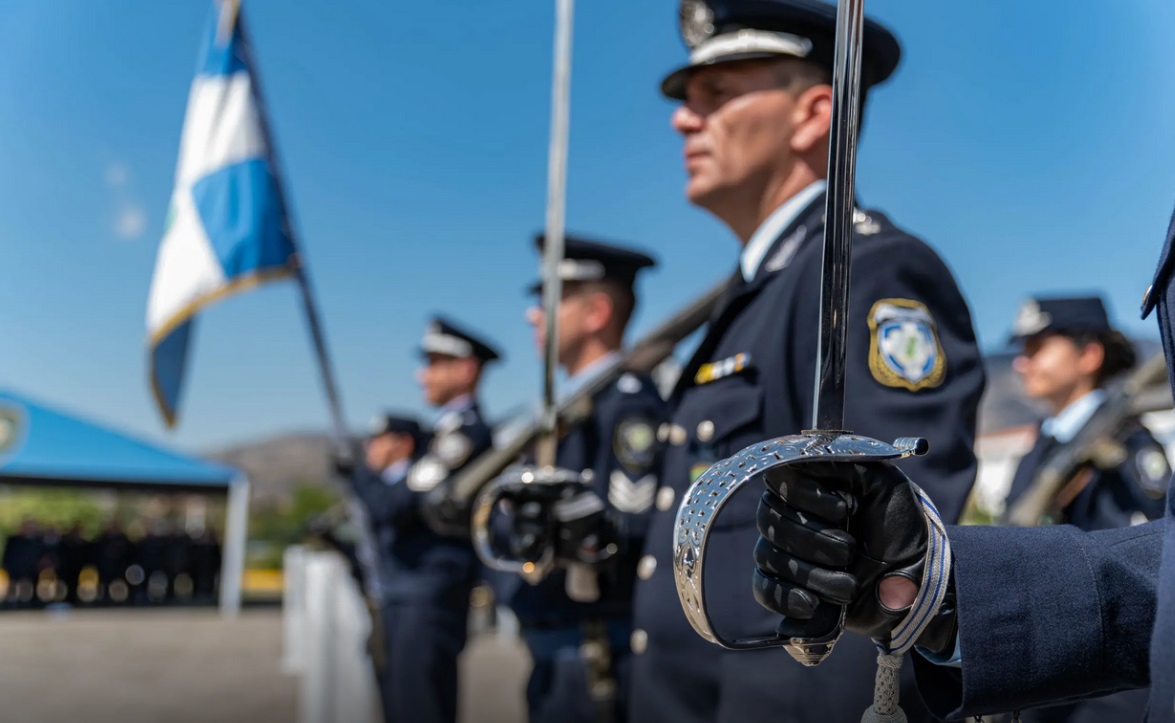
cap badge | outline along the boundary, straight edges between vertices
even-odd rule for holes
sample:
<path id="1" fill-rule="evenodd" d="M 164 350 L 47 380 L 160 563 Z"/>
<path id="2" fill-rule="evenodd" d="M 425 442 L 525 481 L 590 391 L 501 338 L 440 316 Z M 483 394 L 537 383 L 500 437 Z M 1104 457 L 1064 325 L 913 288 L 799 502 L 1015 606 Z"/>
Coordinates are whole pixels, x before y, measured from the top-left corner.
<path id="1" fill-rule="evenodd" d="M 712 36 L 715 30 L 713 9 L 703 0 L 682 0 L 679 8 L 681 33 L 685 44 L 692 49 Z"/>
<path id="2" fill-rule="evenodd" d="M 1031 336 L 1046 329 L 1052 321 L 1051 315 L 1043 311 L 1035 300 L 1029 300 L 1022 305 L 1014 322 L 1013 327 L 1015 333 L 1020 336 Z"/>

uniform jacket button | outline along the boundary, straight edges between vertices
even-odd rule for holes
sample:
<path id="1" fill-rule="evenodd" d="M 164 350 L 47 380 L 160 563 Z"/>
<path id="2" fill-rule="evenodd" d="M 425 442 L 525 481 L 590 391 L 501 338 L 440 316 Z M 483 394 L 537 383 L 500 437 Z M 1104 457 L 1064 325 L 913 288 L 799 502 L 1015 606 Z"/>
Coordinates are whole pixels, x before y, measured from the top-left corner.
<path id="1" fill-rule="evenodd" d="M 656 503 L 657 509 L 661 511 L 667 511 L 671 509 L 675 500 L 675 493 L 673 488 L 668 486 L 664 486 L 657 492 Z"/>
<path id="2" fill-rule="evenodd" d="M 642 654 L 647 650 L 648 638 L 646 631 L 638 628 L 633 631 L 630 638 L 630 646 L 633 653 L 638 655 Z"/>
<path id="3" fill-rule="evenodd" d="M 710 420 L 704 420 L 698 424 L 696 432 L 698 440 L 702 442 L 708 442 L 713 438 L 714 432 L 714 423 Z"/>
<path id="4" fill-rule="evenodd" d="M 651 555 L 645 555 L 640 560 L 638 564 L 637 573 L 638 577 L 642 580 L 648 580 L 653 574 L 657 565 L 657 561 L 655 557 Z"/>

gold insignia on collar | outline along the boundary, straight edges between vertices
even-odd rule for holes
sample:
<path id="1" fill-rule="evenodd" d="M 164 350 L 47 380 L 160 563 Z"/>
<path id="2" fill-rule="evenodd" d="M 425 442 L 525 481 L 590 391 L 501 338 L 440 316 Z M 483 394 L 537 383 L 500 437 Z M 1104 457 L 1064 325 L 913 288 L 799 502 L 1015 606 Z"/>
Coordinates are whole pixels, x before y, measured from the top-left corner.
<path id="1" fill-rule="evenodd" d="M 897 298 L 889 298 L 876 301 L 869 314 L 868 323 L 871 334 L 869 353 L 869 368 L 875 380 L 886 386 L 914 391 L 940 386 L 946 375 L 946 359 L 937 331 L 937 325 L 926 306 L 919 301 Z"/>

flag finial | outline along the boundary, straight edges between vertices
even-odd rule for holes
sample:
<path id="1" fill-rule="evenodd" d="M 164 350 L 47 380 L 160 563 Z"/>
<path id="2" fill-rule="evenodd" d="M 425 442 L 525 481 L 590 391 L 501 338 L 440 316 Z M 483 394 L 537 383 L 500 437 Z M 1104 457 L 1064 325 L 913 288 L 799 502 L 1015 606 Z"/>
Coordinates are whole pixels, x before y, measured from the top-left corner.
<path id="1" fill-rule="evenodd" d="M 216 42 L 219 45 L 223 45 L 231 40 L 236 24 L 240 7 L 240 0 L 220 0 L 220 11 Z"/>

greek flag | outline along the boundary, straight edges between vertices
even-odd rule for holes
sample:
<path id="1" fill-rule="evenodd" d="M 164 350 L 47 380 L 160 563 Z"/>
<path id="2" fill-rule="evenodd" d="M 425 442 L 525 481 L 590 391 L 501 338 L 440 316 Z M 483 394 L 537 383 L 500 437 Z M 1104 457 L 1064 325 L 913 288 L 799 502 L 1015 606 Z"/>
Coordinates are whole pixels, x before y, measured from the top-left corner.
<path id="1" fill-rule="evenodd" d="M 168 427 L 174 427 L 183 384 L 185 364 L 196 315 L 203 307 L 229 295 L 296 272 L 297 257 L 270 150 L 267 125 L 254 80 L 255 74 L 239 15 L 239 0 L 216 1 L 191 89 L 183 127 L 175 183 L 149 295 L 147 313 L 150 379 L 155 398 Z"/>

